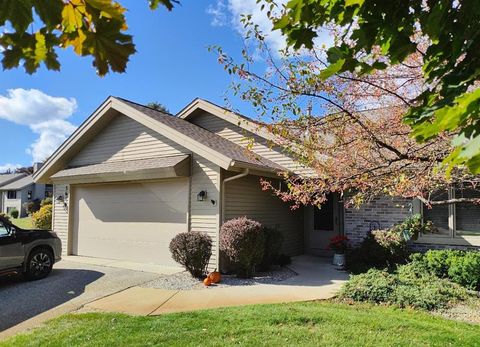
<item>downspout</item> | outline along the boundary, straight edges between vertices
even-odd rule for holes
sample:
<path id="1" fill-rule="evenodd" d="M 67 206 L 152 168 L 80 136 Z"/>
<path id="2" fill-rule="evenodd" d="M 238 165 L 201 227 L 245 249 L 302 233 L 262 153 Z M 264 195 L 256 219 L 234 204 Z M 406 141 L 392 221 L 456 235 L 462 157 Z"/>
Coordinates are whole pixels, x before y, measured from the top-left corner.
<path id="1" fill-rule="evenodd" d="M 225 183 L 242 178 L 248 175 L 249 173 L 249 169 L 247 168 L 241 173 L 237 175 L 227 178 L 222 181 L 221 200 L 221 210 L 222 208 L 221 215 L 221 224 L 223 224 L 225 217 L 225 207 L 224 209 L 225 203 Z"/>

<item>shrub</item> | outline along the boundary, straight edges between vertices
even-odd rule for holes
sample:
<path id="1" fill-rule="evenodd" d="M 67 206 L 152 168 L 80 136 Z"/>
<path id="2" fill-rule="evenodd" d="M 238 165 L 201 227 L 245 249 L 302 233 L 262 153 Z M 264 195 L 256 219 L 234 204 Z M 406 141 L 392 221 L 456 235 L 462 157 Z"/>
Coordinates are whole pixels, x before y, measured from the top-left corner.
<path id="1" fill-rule="evenodd" d="M 283 242 L 283 234 L 279 230 L 267 227 L 265 227 L 263 231 L 264 231 L 265 240 L 264 245 L 265 245 L 264 249 L 263 258 L 260 266 L 262 270 L 268 270 L 272 265 L 276 263 L 280 254 L 281 249 Z"/>
<path id="2" fill-rule="evenodd" d="M 23 205 L 28 215 L 33 214 L 31 213 L 37 212 L 40 208 L 40 202 L 37 198 L 36 200 L 25 202 Z"/>
<path id="3" fill-rule="evenodd" d="M 375 230 L 369 233 L 359 246 L 355 249 L 351 250 L 347 256 L 347 269 L 354 273 L 359 273 L 364 272 L 371 268 L 393 268 L 398 264 L 405 264 L 409 258 L 410 252 L 408 248 L 408 242 L 412 239 L 416 239 L 420 233 L 434 233 L 436 229 L 431 222 L 422 223 L 421 215 L 413 215 L 402 222 L 394 225 L 391 228 L 382 230 Z"/>
<path id="4" fill-rule="evenodd" d="M 15 219 L 19 217 L 19 212 L 16 208 L 12 208 L 9 213 L 11 217 Z"/>
<path id="5" fill-rule="evenodd" d="M 359 246 L 347 252 L 347 269 L 353 273 L 361 273 L 366 271 L 371 268 L 383 269 L 388 268 L 392 269 L 398 264 L 403 264 L 407 262 L 409 256 L 409 252 L 406 246 L 402 245 L 394 248 L 393 245 L 386 247 L 382 246 L 378 241 L 379 237 L 375 237 L 374 233 L 369 233 Z"/>
<path id="6" fill-rule="evenodd" d="M 253 275 L 255 266 L 261 263 L 263 258 L 265 238 L 263 226 L 258 222 L 248 219 L 245 217 L 242 217 L 226 221 L 222 226 L 220 232 L 220 250 L 235 264 L 238 277 L 250 277 Z"/>
<path id="7" fill-rule="evenodd" d="M 198 232 L 188 232 L 184 233 L 181 233 L 175 236 L 171 241 L 169 247 L 173 259 L 178 263 L 185 267 L 186 270 L 194 277 L 199 278 L 205 275 L 212 252 L 212 239 L 206 234 Z"/>
<path id="8" fill-rule="evenodd" d="M 366 301 L 378 303 L 382 303 L 389 302 L 396 282 L 395 276 L 384 270 L 370 269 L 365 273 L 351 276 L 350 280 L 343 286 L 339 294 L 341 298 L 347 298 L 356 301 Z"/>
<path id="9" fill-rule="evenodd" d="M 418 271 L 425 271 L 442 278 L 446 278 L 467 288 L 473 290 L 480 290 L 480 252 L 476 251 L 446 250 L 430 250 L 423 254 L 415 254 L 411 256 L 412 264 Z"/>
<path id="10" fill-rule="evenodd" d="M 32 214 L 32 222 L 35 227 L 35 228 L 42 229 L 48 229 L 48 230 L 52 228 L 52 206 L 53 205 L 49 204 L 43 206 L 36 212 Z"/>
<path id="11" fill-rule="evenodd" d="M 46 205 L 50 205 L 54 202 L 53 201 L 51 197 L 48 197 L 44 199 L 40 202 L 40 206 L 42 207 Z"/>
<path id="12" fill-rule="evenodd" d="M 441 279 L 431 274 L 424 272 L 416 272 L 416 268 L 409 264 L 399 266 L 397 272 L 391 273 L 385 270 L 371 269 L 365 273 L 351 276 L 350 280 L 343 286 L 340 292 L 340 297 L 346 299 L 357 301 L 365 301 L 380 304 L 392 304 L 403 308 L 410 307 L 431 310 L 442 308 L 459 301 L 464 300 L 468 297 L 466 290 L 458 285 L 445 279 Z"/>
<path id="13" fill-rule="evenodd" d="M 409 217 L 402 222 L 392 227 L 392 229 L 395 229 L 397 233 L 403 237 L 407 242 L 411 239 L 417 240 L 419 234 L 434 233 L 438 232 L 438 230 L 431 221 L 423 221 L 421 214 L 416 214 Z"/>

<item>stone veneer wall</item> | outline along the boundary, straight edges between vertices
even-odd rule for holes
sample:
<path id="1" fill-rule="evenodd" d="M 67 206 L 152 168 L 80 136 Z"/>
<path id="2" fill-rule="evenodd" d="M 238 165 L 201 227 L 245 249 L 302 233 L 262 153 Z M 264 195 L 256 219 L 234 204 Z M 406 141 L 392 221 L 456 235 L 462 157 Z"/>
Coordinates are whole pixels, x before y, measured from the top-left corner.
<path id="1" fill-rule="evenodd" d="M 374 199 L 368 203 L 363 204 L 360 208 L 347 208 L 344 212 L 344 226 L 345 234 L 350 240 L 353 246 L 358 246 L 370 231 L 378 229 L 385 229 L 391 227 L 393 224 L 401 222 L 411 215 L 411 200 L 400 198 L 380 197 Z"/>
<path id="2" fill-rule="evenodd" d="M 360 208 L 347 208 L 344 212 L 344 225 L 345 235 L 350 239 L 352 246 L 357 247 L 370 231 L 378 229 L 385 229 L 390 227 L 394 224 L 401 222 L 411 215 L 413 210 L 411 199 L 384 197 L 379 197 L 368 203 L 363 204 Z M 442 244 L 418 243 L 411 243 L 412 250 L 422 252 L 431 249 L 473 249 L 478 250 L 480 247 Z"/>

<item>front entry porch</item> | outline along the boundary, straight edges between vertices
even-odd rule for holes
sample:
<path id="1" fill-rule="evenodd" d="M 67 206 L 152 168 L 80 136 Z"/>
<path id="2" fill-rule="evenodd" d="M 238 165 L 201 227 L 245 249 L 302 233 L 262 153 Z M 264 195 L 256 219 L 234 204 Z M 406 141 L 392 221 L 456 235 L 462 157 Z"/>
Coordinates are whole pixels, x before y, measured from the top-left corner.
<path id="1" fill-rule="evenodd" d="M 304 206 L 304 250 L 306 254 L 310 255 L 325 256 L 329 256 L 333 254 L 329 247 L 330 239 L 335 236 L 344 234 L 344 206 L 338 194 L 331 193 L 329 196 L 327 201 L 319 208 L 312 206 Z"/>

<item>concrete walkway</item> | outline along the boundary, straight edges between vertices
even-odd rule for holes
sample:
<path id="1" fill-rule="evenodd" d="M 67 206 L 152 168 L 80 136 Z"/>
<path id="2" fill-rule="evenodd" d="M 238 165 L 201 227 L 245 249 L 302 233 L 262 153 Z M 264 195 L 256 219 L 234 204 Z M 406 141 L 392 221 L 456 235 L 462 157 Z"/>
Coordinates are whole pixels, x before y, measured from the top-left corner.
<path id="1" fill-rule="evenodd" d="M 278 303 L 315 300 L 332 298 L 349 277 L 345 272 L 337 270 L 324 259 L 310 256 L 301 256 L 293 258 L 293 263 L 289 267 L 299 275 L 275 284 L 259 284 L 247 286 L 215 287 L 193 290 L 172 290 L 149 288 L 133 287 L 112 295 L 87 304 L 82 311 L 97 310 L 109 312 L 120 312 L 135 315 L 159 315 L 165 313 L 190 311 L 203 309 L 256 304 Z"/>

